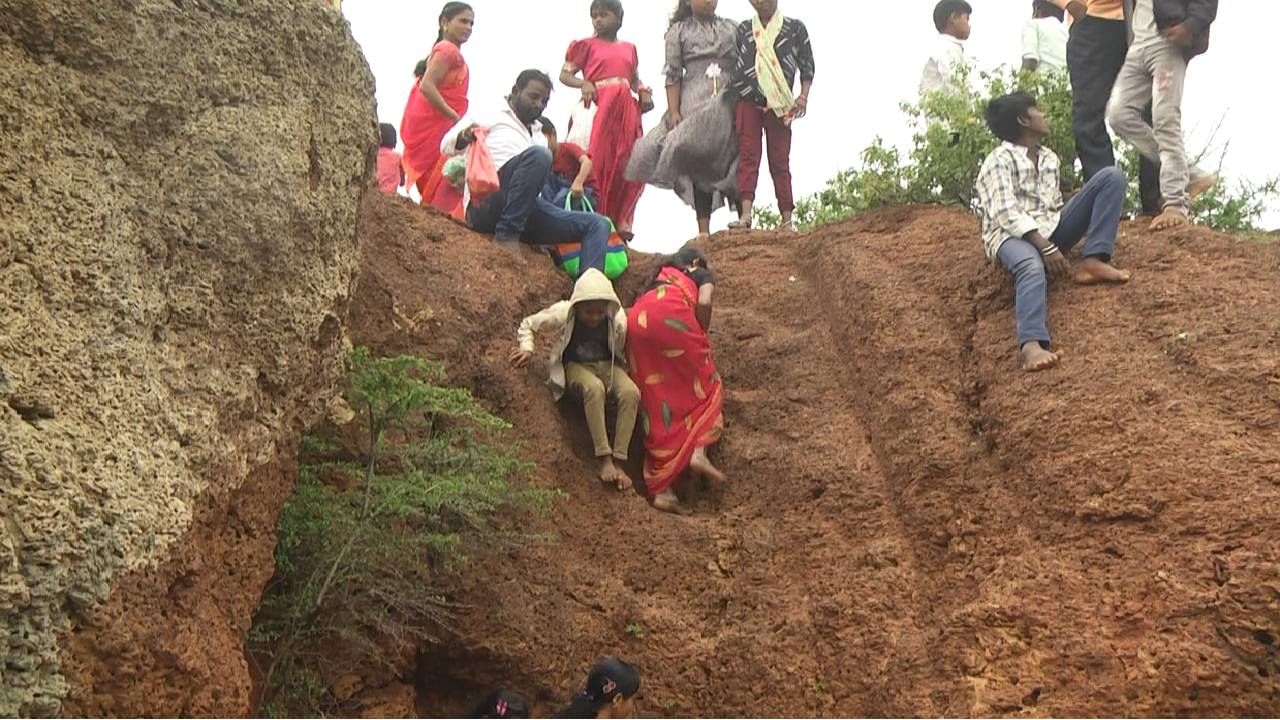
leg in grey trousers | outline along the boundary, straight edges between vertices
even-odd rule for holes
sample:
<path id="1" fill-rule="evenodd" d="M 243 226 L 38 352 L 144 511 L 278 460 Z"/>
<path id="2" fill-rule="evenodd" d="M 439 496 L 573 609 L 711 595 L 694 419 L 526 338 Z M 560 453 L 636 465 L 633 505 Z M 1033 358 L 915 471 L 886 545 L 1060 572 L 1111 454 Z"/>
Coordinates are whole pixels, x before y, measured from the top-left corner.
<path id="1" fill-rule="evenodd" d="M 1059 223 L 1049 240 L 1067 253 L 1087 235 L 1083 255 L 1109 262 L 1113 253 L 1126 196 L 1127 178 L 1117 167 L 1109 167 L 1100 171 L 1071 199 L 1062 212 Z M 1047 346 L 1051 338 L 1047 326 L 1047 282 L 1045 268 L 1040 252 L 1029 242 L 1020 238 L 1011 238 L 1002 245 L 997 258 L 1013 277 L 1015 288 L 1015 312 L 1019 347 L 1035 340 Z"/>
<path id="2" fill-rule="evenodd" d="M 1187 212 L 1189 205 L 1187 190 L 1189 183 L 1204 176 L 1203 170 L 1191 166 L 1186 154 L 1182 128 L 1182 101 L 1188 62 L 1183 50 L 1170 42 L 1162 39 L 1146 48 L 1132 48 L 1120 73 L 1112 100 L 1108 119 L 1118 135 L 1134 145 L 1143 156 L 1160 163 L 1160 182 L 1165 207 Z M 1151 104 L 1152 123 L 1146 122 L 1143 117 L 1144 106 Z"/>

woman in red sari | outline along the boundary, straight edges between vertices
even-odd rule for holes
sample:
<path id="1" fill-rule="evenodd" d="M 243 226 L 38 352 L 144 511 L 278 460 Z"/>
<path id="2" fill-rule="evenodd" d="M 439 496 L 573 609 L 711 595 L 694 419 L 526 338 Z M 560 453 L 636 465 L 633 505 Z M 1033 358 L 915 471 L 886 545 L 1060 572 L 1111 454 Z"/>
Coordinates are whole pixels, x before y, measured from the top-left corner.
<path id="1" fill-rule="evenodd" d="M 653 109 L 652 89 L 642 84 L 638 76 L 638 52 L 633 44 L 617 39 L 622 24 L 623 10 L 619 0 L 593 0 L 590 10 L 595 37 L 570 43 L 560 80 L 567 86 L 581 89 L 583 102 L 588 105 L 595 101 L 597 109 L 588 150 L 594 164 L 593 174 L 600 201 L 599 211 L 613 220 L 620 235 L 629 241 L 636 208 L 645 183 L 626 181 L 625 172 L 634 144 L 644 135 L 640 115 Z"/>
<path id="2" fill-rule="evenodd" d="M 440 145 L 444 136 L 468 110 L 469 69 L 459 49 L 471 37 L 475 14 L 468 4 L 461 2 L 448 2 L 439 16 L 439 36 L 431 53 L 415 72 L 415 82 L 407 101 L 400 130 L 405 147 L 403 162 L 407 187 L 417 187 L 424 205 L 431 205 L 448 213 L 462 203 L 462 192 L 443 180 L 443 166 L 446 159 L 441 155 Z"/>
<path id="3" fill-rule="evenodd" d="M 719 441 L 722 432 L 723 384 L 715 366 L 708 331 L 711 319 L 713 280 L 704 256 L 693 248 L 684 248 L 662 264 L 649 288 L 636 300 L 628 315 L 628 355 L 630 371 L 641 392 L 641 414 L 645 435 L 646 457 L 643 475 L 655 508 L 667 512 L 686 513 L 675 494 L 675 485 L 686 468 L 715 484 L 725 481 L 724 475 L 708 460 L 705 449 Z"/>

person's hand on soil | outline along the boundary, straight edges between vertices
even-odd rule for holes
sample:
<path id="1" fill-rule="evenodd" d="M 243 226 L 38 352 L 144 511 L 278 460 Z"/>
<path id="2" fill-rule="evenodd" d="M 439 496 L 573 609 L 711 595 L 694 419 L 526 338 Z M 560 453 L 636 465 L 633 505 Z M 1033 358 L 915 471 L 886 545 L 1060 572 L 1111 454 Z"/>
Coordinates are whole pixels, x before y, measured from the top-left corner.
<path id="1" fill-rule="evenodd" d="M 1168 40 L 1174 44 L 1182 48 L 1187 49 L 1191 48 L 1194 43 L 1194 34 L 1185 22 L 1164 30 L 1161 34 Z"/>
<path id="2" fill-rule="evenodd" d="M 1062 251 L 1060 251 L 1043 258 L 1046 268 L 1050 275 L 1056 278 L 1062 278 L 1068 276 L 1071 270 L 1071 263 Z"/>
<path id="3" fill-rule="evenodd" d="M 590 81 L 584 81 L 581 88 L 581 94 L 584 105 L 588 106 L 595 101 L 597 94 L 596 86 Z"/>
<path id="4" fill-rule="evenodd" d="M 664 119 L 668 130 L 673 130 L 684 120 L 679 110 L 674 109 L 669 110 Z"/>
<path id="5" fill-rule="evenodd" d="M 518 348 L 510 354 L 509 359 L 512 365 L 518 368 L 522 368 L 526 366 L 533 353 L 522 348 Z"/>

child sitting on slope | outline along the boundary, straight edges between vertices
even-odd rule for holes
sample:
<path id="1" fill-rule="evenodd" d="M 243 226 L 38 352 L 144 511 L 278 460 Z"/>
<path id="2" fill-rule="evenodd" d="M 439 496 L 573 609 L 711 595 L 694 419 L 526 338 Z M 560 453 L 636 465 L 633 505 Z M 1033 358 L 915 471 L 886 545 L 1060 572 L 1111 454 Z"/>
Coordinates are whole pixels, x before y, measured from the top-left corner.
<path id="1" fill-rule="evenodd" d="M 549 361 L 550 369 L 549 385 L 556 401 L 561 400 L 568 389 L 581 397 L 594 446 L 595 457 L 600 461 L 599 480 L 623 492 L 633 482 L 614 461 L 627 461 L 641 394 L 629 376 L 625 364 L 627 320 L 612 285 L 603 273 L 593 268 L 586 271 L 576 283 L 570 300 L 560 302 L 522 321 L 518 331 L 519 346 L 509 357 L 516 367 L 524 367 L 535 351 L 535 333 L 548 329 L 558 332 Z M 610 396 L 618 402 L 614 443 L 610 445 L 606 424 L 605 405 Z"/>

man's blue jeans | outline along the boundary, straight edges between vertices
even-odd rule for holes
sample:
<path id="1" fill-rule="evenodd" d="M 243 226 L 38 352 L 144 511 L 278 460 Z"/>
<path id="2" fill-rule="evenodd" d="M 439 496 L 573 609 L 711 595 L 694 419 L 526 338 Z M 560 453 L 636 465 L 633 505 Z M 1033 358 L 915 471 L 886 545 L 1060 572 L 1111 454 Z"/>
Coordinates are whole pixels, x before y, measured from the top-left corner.
<path id="1" fill-rule="evenodd" d="M 505 163 L 499 172 L 500 189 L 479 206 L 470 205 L 467 212 L 468 225 L 479 232 L 493 233 L 498 240 L 519 240 L 535 246 L 547 246 L 577 241 L 582 242 L 581 267 L 604 270 L 605 255 L 610 232 L 608 221 L 602 216 L 587 213 L 567 211 L 540 197 L 551 168 L 552 156 L 546 148 L 532 147 Z"/>
<path id="2" fill-rule="evenodd" d="M 1113 253 L 1126 196 L 1127 179 L 1123 172 L 1113 166 L 1100 171 L 1069 201 L 1061 214 L 1059 225 L 1048 239 L 1066 253 L 1087 236 L 1083 255 L 1109 262 Z M 1019 347 L 1034 340 L 1049 345 L 1050 335 L 1047 326 L 1047 282 L 1045 268 L 1041 254 L 1029 241 L 1019 238 L 1010 238 L 999 249 L 998 260 L 1012 274 L 1016 291 L 1015 309 Z"/>

